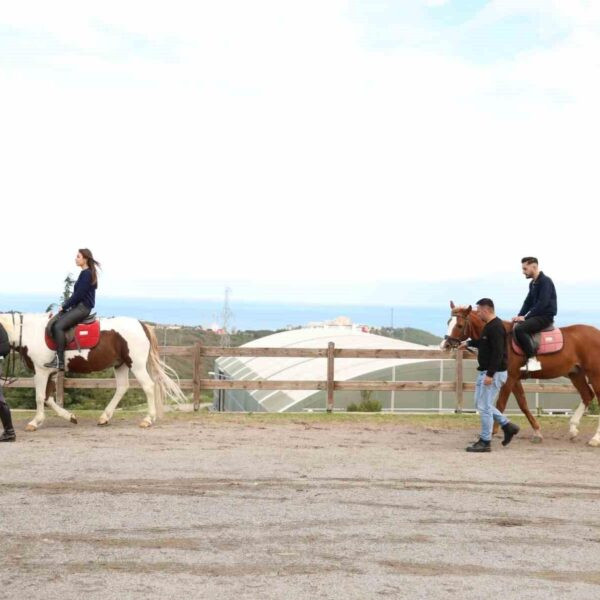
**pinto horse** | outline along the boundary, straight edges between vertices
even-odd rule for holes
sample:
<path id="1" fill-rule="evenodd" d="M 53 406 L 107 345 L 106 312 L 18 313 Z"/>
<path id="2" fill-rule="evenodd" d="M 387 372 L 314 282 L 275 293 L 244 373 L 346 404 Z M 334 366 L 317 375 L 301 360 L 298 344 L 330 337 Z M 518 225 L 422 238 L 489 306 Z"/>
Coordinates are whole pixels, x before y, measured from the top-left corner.
<path id="1" fill-rule="evenodd" d="M 542 370 L 535 373 L 535 378 L 549 379 L 567 375 L 583 399 L 570 420 L 570 437 L 574 440 L 577 436 L 579 423 L 587 407 L 595 396 L 600 398 L 600 330 L 588 325 L 572 325 L 561 329 L 565 345 L 560 351 L 551 354 L 537 355 L 542 365 Z M 526 358 L 514 352 L 507 336 L 508 352 L 508 378 L 501 390 L 497 402 L 497 408 L 503 413 L 511 392 L 515 395 L 518 404 L 534 430 L 532 441 L 541 441 L 542 437 L 539 423 L 529 410 L 521 379 L 528 375 L 519 369 L 525 364 Z M 470 306 L 456 306 L 450 301 L 451 317 L 448 323 L 448 334 L 441 344 L 442 348 L 456 347 L 467 338 L 480 339 L 484 324 Z M 600 420 L 594 436 L 589 440 L 588 444 L 595 447 L 600 446 Z M 507 334 L 512 333 L 513 322 L 503 321 Z"/>
<path id="2" fill-rule="evenodd" d="M 161 413 L 165 396 L 175 401 L 187 401 L 178 384 L 168 375 L 175 373 L 160 359 L 157 339 L 152 329 L 138 320 L 127 317 L 100 319 L 100 329 L 99 342 L 91 349 L 67 350 L 65 354 L 66 371 L 76 373 L 89 373 L 114 367 L 116 382 L 116 392 L 100 416 L 98 425 L 107 425 L 119 403 L 129 387 L 129 371 L 131 370 L 145 392 L 148 406 L 147 414 L 140 423 L 140 427 L 150 427 Z M 19 352 L 27 366 L 33 371 L 36 396 L 36 414 L 26 427 L 26 431 L 36 431 L 45 420 L 44 407 L 46 402 L 59 416 L 77 424 L 76 416 L 57 405 L 53 397 L 50 375 L 56 371 L 43 366 L 54 357 L 54 352 L 46 345 L 45 330 L 51 315 L 47 313 L 40 314 L 0 313 L 0 327 L 4 328 L 13 349 Z"/>

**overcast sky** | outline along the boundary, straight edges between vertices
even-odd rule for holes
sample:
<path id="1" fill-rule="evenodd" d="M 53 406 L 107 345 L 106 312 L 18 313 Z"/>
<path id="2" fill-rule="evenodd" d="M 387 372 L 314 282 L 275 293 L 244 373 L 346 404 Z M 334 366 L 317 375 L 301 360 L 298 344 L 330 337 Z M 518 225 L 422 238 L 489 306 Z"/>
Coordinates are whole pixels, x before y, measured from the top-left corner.
<path id="1" fill-rule="evenodd" d="M 577 0 L 351 0 L 154 2 L 19 1 L 5 4 L 0 14 L 0 126 L 2 291 L 14 293 L 59 290 L 78 247 L 89 246 L 104 265 L 100 289 L 106 295 L 217 297 L 228 283 L 238 299 L 393 302 L 425 288 L 413 282 L 434 282 L 439 288 L 482 277 L 499 285 L 525 285 L 519 275 L 519 258 L 534 253 L 559 285 L 597 281 L 600 120 L 600 2 Z"/>

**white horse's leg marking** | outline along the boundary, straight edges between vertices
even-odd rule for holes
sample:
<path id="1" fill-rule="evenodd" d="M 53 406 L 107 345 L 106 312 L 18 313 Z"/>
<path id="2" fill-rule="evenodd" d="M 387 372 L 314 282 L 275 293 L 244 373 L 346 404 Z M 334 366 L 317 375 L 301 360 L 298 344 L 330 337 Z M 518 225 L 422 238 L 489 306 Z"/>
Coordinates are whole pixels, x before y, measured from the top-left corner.
<path id="1" fill-rule="evenodd" d="M 145 364 L 133 364 L 132 370 L 136 378 L 139 382 L 147 397 L 148 409 L 148 413 L 144 419 L 139 423 L 140 427 L 150 427 L 156 420 L 156 410 L 154 394 L 154 383 L 147 370 Z"/>
<path id="2" fill-rule="evenodd" d="M 36 431 L 38 427 L 42 424 L 45 418 L 44 409 L 44 404 L 46 393 L 46 388 L 50 371 L 48 370 L 40 370 L 34 374 L 34 381 L 36 397 L 36 414 L 32 420 L 27 425 L 25 429 L 27 431 Z"/>
<path id="3" fill-rule="evenodd" d="M 74 414 L 61 407 L 55 402 L 54 397 L 50 396 L 46 399 L 46 404 L 55 411 L 58 415 L 66 420 L 76 424 L 77 420 Z"/>
<path id="4" fill-rule="evenodd" d="M 116 390 L 114 396 L 106 407 L 99 419 L 98 425 L 107 425 L 114 413 L 119 403 L 129 388 L 129 367 L 124 364 L 114 369 L 116 382 Z"/>
<path id="5" fill-rule="evenodd" d="M 569 435 L 572 440 L 576 438 L 579 432 L 578 427 L 586 408 L 584 403 L 581 401 L 576 410 L 570 420 Z"/>
<path id="6" fill-rule="evenodd" d="M 599 417 L 599 421 L 597 429 L 595 435 L 589 440 L 588 445 L 595 447 L 596 447 L 600 446 L 600 415 Z"/>

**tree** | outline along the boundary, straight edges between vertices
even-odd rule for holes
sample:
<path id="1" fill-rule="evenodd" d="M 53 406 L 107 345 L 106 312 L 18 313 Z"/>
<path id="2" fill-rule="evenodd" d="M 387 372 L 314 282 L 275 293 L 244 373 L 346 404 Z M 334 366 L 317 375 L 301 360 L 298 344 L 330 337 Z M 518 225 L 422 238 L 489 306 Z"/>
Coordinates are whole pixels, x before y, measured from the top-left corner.
<path id="1" fill-rule="evenodd" d="M 69 273 L 64 280 L 64 288 L 61 303 L 62 304 L 70 298 L 72 294 L 73 286 L 76 280 L 73 278 L 71 273 Z"/>
<path id="2" fill-rule="evenodd" d="M 58 303 L 52 303 L 46 308 L 46 312 L 50 312 L 56 307 L 63 304 L 69 299 L 72 294 L 73 286 L 76 280 L 73 277 L 69 272 L 64 280 L 64 286 L 63 293 Z"/>

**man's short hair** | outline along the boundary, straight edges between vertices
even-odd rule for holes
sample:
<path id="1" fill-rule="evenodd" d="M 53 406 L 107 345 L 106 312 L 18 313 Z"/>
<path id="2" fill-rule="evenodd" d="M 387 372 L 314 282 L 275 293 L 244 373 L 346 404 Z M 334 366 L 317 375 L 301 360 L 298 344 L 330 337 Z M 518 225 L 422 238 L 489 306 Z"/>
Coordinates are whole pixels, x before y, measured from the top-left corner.
<path id="1" fill-rule="evenodd" d="M 478 301 L 477 301 L 476 305 L 481 306 L 485 306 L 490 308 L 493 310 L 495 309 L 493 301 L 489 298 L 483 298 Z"/>
<path id="2" fill-rule="evenodd" d="M 538 259 L 535 257 L 525 257 L 521 259 L 521 263 L 532 264 L 538 264 Z"/>

